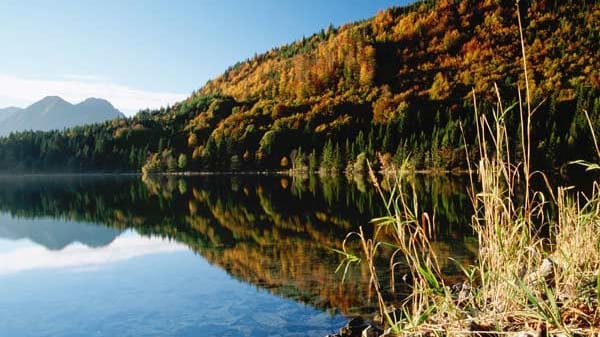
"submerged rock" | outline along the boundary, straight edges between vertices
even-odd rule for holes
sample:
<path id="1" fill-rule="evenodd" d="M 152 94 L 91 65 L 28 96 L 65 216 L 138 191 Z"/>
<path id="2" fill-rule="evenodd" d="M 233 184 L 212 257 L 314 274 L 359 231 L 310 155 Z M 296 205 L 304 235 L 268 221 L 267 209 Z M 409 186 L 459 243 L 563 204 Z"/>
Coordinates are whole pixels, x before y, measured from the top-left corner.
<path id="1" fill-rule="evenodd" d="M 369 324 L 369 326 L 362 331 L 361 337 L 377 337 L 383 334 L 384 330 L 379 327 L 378 326 Z"/>
<path id="2" fill-rule="evenodd" d="M 381 336 L 385 332 L 382 328 L 372 321 L 366 320 L 359 316 L 350 320 L 345 326 L 340 329 L 339 333 L 327 335 L 326 337 L 377 337 Z"/>

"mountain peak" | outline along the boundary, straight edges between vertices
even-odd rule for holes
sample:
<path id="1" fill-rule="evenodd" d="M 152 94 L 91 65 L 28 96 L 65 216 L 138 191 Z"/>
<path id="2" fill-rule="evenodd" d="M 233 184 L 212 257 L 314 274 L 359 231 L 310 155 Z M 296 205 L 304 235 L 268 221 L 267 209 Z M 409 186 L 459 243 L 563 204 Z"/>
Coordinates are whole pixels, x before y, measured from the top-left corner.
<path id="1" fill-rule="evenodd" d="M 35 111 L 39 114 L 45 115 L 52 110 L 59 110 L 64 111 L 70 109 L 73 105 L 65 100 L 58 96 L 47 96 L 39 101 L 32 104 L 24 110 L 30 110 Z"/>
<path id="2" fill-rule="evenodd" d="M 112 112 L 113 115 L 120 118 L 125 116 L 111 104 L 108 100 L 100 98 L 90 97 L 79 103 L 75 107 L 85 110 L 94 111 L 98 110 L 108 112 Z"/>
<path id="3" fill-rule="evenodd" d="M 80 103 L 90 103 L 99 102 L 106 103 L 110 104 L 110 102 L 105 99 L 102 98 L 90 97 L 88 98 L 87 98 L 83 101 Z"/>
<path id="4" fill-rule="evenodd" d="M 107 100 L 102 98 L 90 97 L 77 104 L 79 106 L 103 107 L 109 108 L 111 109 L 115 109 L 113 105 Z"/>
<path id="5" fill-rule="evenodd" d="M 47 96 L 36 103 L 39 103 L 43 102 L 46 103 L 52 103 L 61 102 L 70 103 L 58 96 Z"/>
<path id="6" fill-rule="evenodd" d="M 102 122 L 116 118 L 126 117 L 108 101 L 100 98 L 88 98 L 80 103 L 74 105 L 70 103 L 58 96 L 47 96 L 32 104 L 27 108 L 14 111 L 10 114 L 6 113 L 0 122 L 0 136 L 14 131 L 33 130 L 46 130 L 61 129 L 68 127 Z"/>
<path id="7" fill-rule="evenodd" d="M 6 113 L 8 114 L 16 112 L 23 109 L 17 107 L 11 106 L 4 108 L 0 108 L 0 113 Z"/>

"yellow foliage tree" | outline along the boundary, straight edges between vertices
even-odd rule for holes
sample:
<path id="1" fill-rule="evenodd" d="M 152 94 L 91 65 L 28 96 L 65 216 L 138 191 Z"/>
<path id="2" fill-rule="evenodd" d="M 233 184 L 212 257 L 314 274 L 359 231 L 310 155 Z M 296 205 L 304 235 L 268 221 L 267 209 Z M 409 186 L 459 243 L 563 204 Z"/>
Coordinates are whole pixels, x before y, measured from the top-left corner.
<path id="1" fill-rule="evenodd" d="M 429 91 L 430 98 L 434 100 L 443 100 L 448 98 L 451 92 L 451 88 L 450 84 L 448 80 L 444 74 L 440 72 L 438 72 L 435 77 L 432 85 Z"/>

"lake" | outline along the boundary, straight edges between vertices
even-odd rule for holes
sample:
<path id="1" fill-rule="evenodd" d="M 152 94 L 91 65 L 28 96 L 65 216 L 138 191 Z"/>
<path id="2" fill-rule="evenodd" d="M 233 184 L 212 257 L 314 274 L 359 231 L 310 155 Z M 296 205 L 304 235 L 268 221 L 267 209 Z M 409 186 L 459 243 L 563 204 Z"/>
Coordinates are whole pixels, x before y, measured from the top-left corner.
<path id="1" fill-rule="evenodd" d="M 0 336 L 322 336 L 337 331 L 353 315 L 373 315 L 377 306 L 368 285 L 368 269 L 355 265 L 342 282 L 342 272 L 335 272 L 341 257 L 331 249 L 340 248 L 347 233 L 362 227 L 369 231 L 369 219 L 386 214 L 381 199 L 366 181 L 341 178 L 213 175 L 209 176 L 141 178 L 136 176 L 46 176 L 0 177 Z M 450 257 L 465 263 L 473 261 L 477 246 L 469 227 L 471 209 L 464 178 L 415 176 L 408 183 L 416 191 L 421 210 L 435 215 L 437 225 L 433 243 L 445 272 L 451 277 L 460 273 Z"/>

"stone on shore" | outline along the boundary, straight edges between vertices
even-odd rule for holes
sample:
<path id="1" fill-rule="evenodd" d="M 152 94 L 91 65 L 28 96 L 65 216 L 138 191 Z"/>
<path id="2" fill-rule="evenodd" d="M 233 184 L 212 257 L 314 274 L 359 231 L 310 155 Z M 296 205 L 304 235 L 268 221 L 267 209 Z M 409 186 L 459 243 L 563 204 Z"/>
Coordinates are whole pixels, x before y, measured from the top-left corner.
<path id="1" fill-rule="evenodd" d="M 331 334 L 326 337 L 377 337 L 381 336 L 385 331 L 375 323 L 369 320 L 365 320 L 359 316 L 349 321 L 345 326 L 340 329 L 339 333 L 335 334 Z"/>

